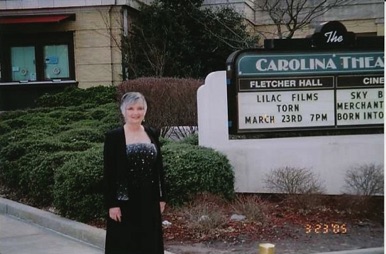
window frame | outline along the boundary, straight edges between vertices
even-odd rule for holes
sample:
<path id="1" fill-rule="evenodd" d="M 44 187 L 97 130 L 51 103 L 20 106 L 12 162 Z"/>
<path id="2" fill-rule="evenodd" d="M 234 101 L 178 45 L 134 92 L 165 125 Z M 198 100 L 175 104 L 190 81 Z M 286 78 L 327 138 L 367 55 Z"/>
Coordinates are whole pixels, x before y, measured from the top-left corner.
<path id="1" fill-rule="evenodd" d="M 44 47 L 52 45 L 68 45 L 68 50 L 69 78 L 60 78 L 61 81 L 75 81 L 75 73 L 73 32 L 53 32 L 51 33 L 16 34 L 3 34 L 0 39 L 1 43 L 1 55 L 0 59 L 1 63 L 1 76 L 0 85 L 3 83 L 24 83 L 19 81 L 12 81 L 11 47 L 22 47 L 31 46 L 35 47 L 35 57 L 36 77 L 36 81 L 29 81 L 25 83 L 45 83 L 53 81 L 55 79 L 45 79 L 45 70 Z"/>

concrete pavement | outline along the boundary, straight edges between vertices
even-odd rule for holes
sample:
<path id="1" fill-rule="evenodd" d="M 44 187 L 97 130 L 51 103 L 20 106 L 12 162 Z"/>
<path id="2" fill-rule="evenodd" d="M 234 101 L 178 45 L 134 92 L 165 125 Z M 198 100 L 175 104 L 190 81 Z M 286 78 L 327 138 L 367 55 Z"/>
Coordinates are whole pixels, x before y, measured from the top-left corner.
<path id="1" fill-rule="evenodd" d="M 103 254 L 104 243 L 105 239 L 105 230 L 97 228 L 61 217 L 52 213 L 38 209 L 6 199 L 0 197 L 0 254 L 68 254 L 72 253 L 81 254 Z M 165 254 L 174 254 L 169 252 L 165 251 Z"/>
<path id="2" fill-rule="evenodd" d="M 105 230 L 97 228 L 81 223 L 66 219 L 57 215 L 6 199 L 0 197 L 0 254 L 68 254 L 72 253 L 81 254 L 103 254 L 104 241 L 105 237 Z M 384 253 L 384 247 L 376 248 L 320 253 L 316 254 L 380 254 Z M 165 254 L 174 254 L 169 252 L 165 251 Z"/>
<path id="3" fill-rule="evenodd" d="M 35 224 L 31 224 L 14 217 L 7 215 L 0 215 L 0 254 L 62 254 L 66 253 L 89 254 L 101 254 L 103 253 L 102 249 L 98 248 L 63 235 L 61 235 L 56 232 L 40 227 Z"/>

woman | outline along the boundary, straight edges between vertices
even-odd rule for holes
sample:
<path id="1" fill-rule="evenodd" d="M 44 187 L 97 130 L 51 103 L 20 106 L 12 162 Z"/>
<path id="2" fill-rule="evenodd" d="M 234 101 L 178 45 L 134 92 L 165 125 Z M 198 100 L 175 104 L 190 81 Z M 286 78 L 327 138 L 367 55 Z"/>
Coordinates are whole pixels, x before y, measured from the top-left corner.
<path id="1" fill-rule="evenodd" d="M 106 134 L 104 146 L 104 166 L 105 194 L 105 201 L 108 211 L 105 248 L 105 254 L 164 254 L 161 215 L 165 207 L 164 174 L 158 135 L 149 127 L 142 125 L 147 109 L 147 104 L 143 95 L 137 92 L 129 92 L 122 97 L 120 109 L 123 115 L 125 122 L 124 126 L 113 130 Z"/>

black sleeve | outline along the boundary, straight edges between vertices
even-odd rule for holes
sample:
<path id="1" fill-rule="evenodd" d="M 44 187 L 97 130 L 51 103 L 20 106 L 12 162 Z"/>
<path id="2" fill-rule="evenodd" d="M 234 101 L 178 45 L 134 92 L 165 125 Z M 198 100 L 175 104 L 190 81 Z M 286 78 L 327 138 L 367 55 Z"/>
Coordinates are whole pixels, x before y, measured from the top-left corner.
<path id="1" fill-rule="evenodd" d="M 117 167 L 114 149 L 116 149 L 116 146 L 113 137 L 112 133 L 107 133 L 105 136 L 103 155 L 104 161 L 104 195 L 105 207 L 108 209 L 114 207 L 118 207 L 117 198 L 116 200 L 117 186 L 116 182 L 117 178 Z"/>

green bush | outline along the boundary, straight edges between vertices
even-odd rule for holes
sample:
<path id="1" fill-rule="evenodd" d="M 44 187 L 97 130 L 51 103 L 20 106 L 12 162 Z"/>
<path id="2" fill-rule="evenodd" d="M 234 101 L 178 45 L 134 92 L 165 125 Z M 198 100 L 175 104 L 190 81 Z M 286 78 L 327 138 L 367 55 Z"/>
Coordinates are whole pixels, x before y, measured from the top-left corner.
<path id="1" fill-rule="evenodd" d="M 12 130 L 10 126 L 6 123 L 2 122 L 0 122 L 0 135 L 2 135 L 11 131 Z"/>
<path id="2" fill-rule="evenodd" d="M 199 141 L 198 143 L 198 134 L 192 134 L 188 136 L 179 142 L 186 144 L 194 145 L 198 145 Z"/>
<path id="3" fill-rule="evenodd" d="M 66 161 L 73 156 L 73 152 L 59 152 L 55 153 L 49 153 L 41 154 L 38 158 L 38 163 L 33 167 L 28 170 L 25 175 L 25 179 L 27 182 L 27 191 L 29 199 L 31 203 L 37 206 L 48 206 L 52 205 L 53 201 L 54 175 L 55 170 L 63 165 L 65 161 Z M 40 159 L 44 157 L 44 160 Z"/>
<path id="4" fill-rule="evenodd" d="M 5 111 L 0 114 L 0 120 L 3 121 L 5 119 L 13 119 L 17 118 L 21 115 L 25 114 L 25 111 L 23 110 L 17 110 L 13 111 Z"/>
<path id="5" fill-rule="evenodd" d="M 20 142 L 13 142 L 8 145 L 3 147 L 3 149 L 1 149 L 0 156 L 8 161 L 13 161 L 17 160 L 21 157 L 26 153 L 26 148 L 24 144 Z"/>
<path id="6" fill-rule="evenodd" d="M 55 181 L 53 193 L 54 193 L 54 205 L 59 210 L 60 214 L 69 218 L 84 222 L 90 221 L 95 218 L 102 218 L 104 214 L 102 187 L 103 171 L 103 166 L 102 145 L 99 144 L 86 151 L 75 153 L 70 159 L 66 160 L 64 164 L 55 171 Z"/>
<path id="7" fill-rule="evenodd" d="M 3 122 L 3 124 L 7 124 L 11 129 L 15 129 L 24 128 L 27 126 L 27 122 L 19 117 L 17 118 L 10 118 L 1 122 Z"/>
<path id="8" fill-rule="evenodd" d="M 13 189 L 13 194 L 19 197 L 23 197 L 30 202 L 33 203 L 31 199 L 29 187 L 31 185 L 30 180 L 31 171 L 39 166 L 42 161 L 42 159 L 47 154 L 43 154 L 39 152 L 30 152 L 13 161 L 5 161 L 2 165 L 2 169 L 1 174 L 2 182 L 6 182 L 7 186 Z"/>
<path id="9" fill-rule="evenodd" d="M 63 92 L 52 94 L 46 94 L 37 99 L 36 104 L 40 107 L 57 107 L 78 106 L 87 104 L 96 105 L 100 105 L 116 101 L 117 97 L 116 91 L 116 87 L 112 86 L 98 86 L 84 89 L 73 87 L 66 88 Z"/>
<path id="10" fill-rule="evenodd" d="M 59 142 L 51 137 L 47 137 L 40 139 L 35 139 L 31 136 L 23 141 L 14 142 L 0 149 L 0 157 L 1 155 L 0 166 L 1 171 L 0 178 L 1 182 L 11 189 L 16 196 L 22 196 L 32 204 L 37 205 L 49 205 L 53 200 L 52 195 L 53 173 L 56 168 L 64 161 L 67 155 L 75 151 L 81 151 L 86 150 L 92 146 L 88 142 L 79 141 L 71 143 Z"/>
<path id="11" fill-rule="evenodd" d="M 167 191 L 171 204 L 178 205 L 190 200 L 195 195 L 201 193 L 210 193 L 220 195 L 229 199 L 233 197 L 234 193 L 234 173 L 228 159 L 223 155 L 211 149 L 182 143 L 172 142 L 164 145 L 162 149 L 163 153 L 167 187 Z"/>
<path id="12" fill-rule="evenodd" d="M 60 122 L 43 112 L 38 112 L 26 111 L 25 115 L 19 117 L 19 119 L 24 120 L 26 123 L 26 127 L 29 129 L 38 129 L 36 130 L 44 129 L 51 132 L 52 133 L 56 133 L 60 128 L 60 124 L 64 123 L 62 122 L 64 121 Z"/>
<path id="13" fill-rule="evenodd" d="M 2 185 L 13 192 L 17 196 L 21 196 L 22 191 L 21 191 L 19 187 L 20 179 L 21 174 L 23 173 L 22 168 L 18 167 L 18 162 L 16 161 L 8 161 L 4 158 L 0 158 L 0 181 Z"/>
<path id="14" fill-rule="evenodd" d="M 54 184 L 54 174 L 62 165 L 67 160 L 80 152 L 85 152 L 97 144 L 103 143 L 104 133 L 120 124 L 117 110 L 117 104 L 111 101 L 106 104 L 97 105 L 88 103 L 77 106 L 59 107 L 55 105 L 51 108 L 40 108 L 1 113 L 0 118 L 0 131 L 0 181 L 15 198 L 21 198 L 30 204 L 38 206 L 50 206 L 54 200 L 53 192 Z M 104 96 L 95 94 L 93 98 L 101 98 Z M 59 98 L 70 99 L 64 96 Z M 89 89 L 95 91 L 99 89 Z"/>
<path id="15" fill-rule="evenodd" d="M 22 196 L 26 194 L 28 195 L 27 181 L 24 180 L 29 166 L 36 164 L 36 154 L 28 153 L 25 145 L 21 142 L 14 142 L 0 149 L 0 178 L 1 182 L 9 188 L 11 188 L 16 196 Z"/>
<path id="16" fill-rule="evenodd" d="M 174 142 L 167 142 L 163 148 L 167 188 L 170 205 L 178 205 L 190 200 L 195 194 L 202 193 L 211 193 L 220 195 L 226 198 L 232 198 L 234 194 L 234 175 L 228 160 L 222 155 L 210 149 Z M 102 184 L 103 172 L 103 168 L 102 143 L 86 151 L 76 153 L 59 168 L 55 171 L 54 202 L 55 207 L 59 210 L 61 215 L 74 219 L 85 222 L 98 218 L 103 218 L 105 212 L 103 206 L 103 200 L 102 196 L 103 190 Z"/>
<path id="17" fill-rule="evenodd" d="M 91 120 L 92 118 L 89 113 L 85 110 L 82 110 L 77 107 L 66 107 L 64 108 L 58 108 L 55 110 L 51 112 L 47 113 L 47 116 L 51 117 L 51 119 L 58 123 L 67 124 L 70 122 L 75 122 L 85 120 Z"/>
<path id="18" fill-rule="evenodd" d="M 69 142 L 71 143 L 81 141 L 91 142 L 95 142 L 100 143 L 104 141 L 104 134 L 99 131 L 98 129 L 89 127 L 88 126 L 86 127 L 82 127 L 74 129 L 70 129 L 61 133 L 60 132 L 59 139 L 63 142 Z"/>

